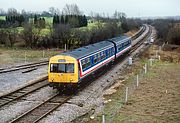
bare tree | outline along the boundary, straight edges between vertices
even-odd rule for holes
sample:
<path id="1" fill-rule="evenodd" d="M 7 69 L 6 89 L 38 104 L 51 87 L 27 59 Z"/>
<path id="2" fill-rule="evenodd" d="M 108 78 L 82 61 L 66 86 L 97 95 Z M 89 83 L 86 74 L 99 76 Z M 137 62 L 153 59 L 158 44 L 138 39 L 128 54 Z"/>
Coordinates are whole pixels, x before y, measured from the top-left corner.
<path id="1" fill-rule="evenodd" d="M 6 30 L 8 31 L 7 32 L 10 45 L 12 47 L 16 41 L 17 36 L 18 32 L 17 28 L 10 28 Z"/>
<path id="2" fill-rule="evenodd" d="M 1 36 L 0 40 L 0 44 L 6 44 L 4 45 L 8 44 L 6 43 L 8 39 L 8 35 L 6 31 L 6 29 L 0 29 L 0 38 Z"/>
<path id="3" fill-rule="evenodd" d="M 63 13 L 69 15 L 81 15 L 82 13 L 79 9 L 79 7 L 75 4 L 66 4 L 64 8 L 63 9 Z"/>
<path id="4" fill-rule="evenodd" d="M 56 15 L 54 14 L 60 15 L 60 13 L 61 13 L 59 9 L 54 7 L 50 7 L 49 10 L 49 11 L 51 15 Z"/>
<path id="5" fill-rule="evenodd" d="M 22 33 L 22 38 L 25 40 L 26 46 L 30 46 L 32 48 L 34 45 L 35 47 L 37 43 L 40 38 L 40 36 L 41 28 L 34 28 L 34 26 L 32 22 L 30 23 L 25 23 L 23 26 L 24 29 Z"/>
<path id="6" fill-rule="evenodd" d="M 17 28 L 8 28 L 4 29 L 1 29 L 0 32 L 0 38 L 1 36 L 0 41 L 1 44 L 6 44 L 4 45 L 8 46 L 12 47 L 14 44 L 16 40 L 18 33 L 18 32 Z"/>
<path id="7" fill-rule="evenodd" d="M 17 15 L 18 13 L 16 9 L 14 8 L 9 8 L 7 12 L 8 15 Z"/>
<path id="8" fill-rule="evenodd" d="M 67 44 L 68 47 L 68 40 L 70 36 L 70 26 L 68 25 L 60 24 L 56 24 L 58 25 L 54 26 L 53 35 L 53 39 L 57 41 L 54 42 L 57 42 L 58 46 L 59 48 L 60 46 L 60 48 L 64 46 L 64 44 Z"/>
<path id="9" fill-rule="evenodd" d="M 23 8 L 21 12 L 22 15 L 26 15 L 27 14 L 25 10 Z"/>
<path id="10" fill-rule="evenodd" d="M 116 10 L 113 16 L 115 19 L 118 19 L 118 14 L 117 10 Z"/>
<path id="11" fill-rule="evenodd" d="M 5 15 L 6 13 L 1 7 L 0 10 L 0 15 Z"/>

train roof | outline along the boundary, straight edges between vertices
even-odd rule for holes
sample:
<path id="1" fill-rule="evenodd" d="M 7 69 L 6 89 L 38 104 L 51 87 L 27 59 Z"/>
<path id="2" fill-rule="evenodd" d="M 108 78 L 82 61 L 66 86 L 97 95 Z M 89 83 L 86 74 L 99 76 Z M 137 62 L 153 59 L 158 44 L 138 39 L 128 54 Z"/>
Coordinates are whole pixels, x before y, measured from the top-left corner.
<path id="1" fill-rule="evenodd" d="M 86 55 L 91 54 L 100 50 L 106 47 L 113 45 L 113 43 L 108 41 L 103 41 L 93 44 L 89 45 L 79 48 L 69 51 L 59 54 L 60 55 L 68 55 L 73 57 L 77 59 L 82 58 L 80 57 L 88 56 Z"/>
<path id="2" fill-rule="evenodd" d="M 130 39 L 130 37 L 124 35 L 124 36 L 117 37 L 110 39 L 109 40 L 117 44 L 121 42 L 122 43 L 126 41 L 125 39 Z"/>
<path id="3" fill-rule="evenodd" d="M 60 55 L 64 55 L 71 56 L 77 59 L 81 58 L 88 55 L 96 52 L 104 48 L 115 44 L 111 43 L 113 42 L 117 44 L 119 42 L 124 42 L 123 40 L 130 37 L 126 36 L 119 36 L 121 37 L 117 37 L 107 40 L 92 44 L 79 48 L 69 51 L 59 54 Z"/>

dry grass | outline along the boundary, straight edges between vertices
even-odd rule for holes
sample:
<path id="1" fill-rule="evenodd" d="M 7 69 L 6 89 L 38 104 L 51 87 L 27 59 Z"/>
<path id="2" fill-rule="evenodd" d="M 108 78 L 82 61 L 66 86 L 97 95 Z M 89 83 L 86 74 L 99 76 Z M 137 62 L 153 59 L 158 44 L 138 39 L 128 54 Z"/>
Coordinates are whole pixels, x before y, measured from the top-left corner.
<path id="1" fill-rule="evenodd" d="M 21 64 L 27 62 L 36 62 L 46 60 L 52 56 L 54 56 L 54 55 L 59 53 L 63 51 L 59 50 L 39 50 L 25 49 L 9 48 L 0 48 L 0 67 L 4 67 L 8 65 L 14 65 Z M 44 53 L 44 58 L 43 55 L 43 51 Z"/>
<path id="2" fill-rule="evenodd" d="M 180 65 L 177 61 L 178 57 L 180 56 L 178 51 L 163 51 L 159 53 L 162 57 L 162 61 L 158 62 L 152 66 L 144 78 L 140 80 L 140 85 L 128 99 L 128 103 L 124 105 L 122 101 L 123 87 L 122 85 L 127 85 L 129 80 L 129 79 L 124 82 L 118 87 L 116 87 L 115 93 L 105 96 L 106 99 L 112 99 L 112 102 L 106 104 L 103 112 L 106 114 L 106 122 L 119 123 L 127 123 L 131 122 L 136 123 L 155 122 L 159 123 L 160 122 L 170 122 L 175 123 L 180 121 L 180 102 L 179 98 L 180 92 L 180 82 L 179 84 L 180 76 Z M 142 69 L 142 65 L 146 59 L 153 57 L 156 54 L 157 46 L 152 46 L 147 52 L 142 55 L 142 60 L 134 64 L 133 68 L 126 70 L 122 75 L 127 75 L 131 77 L 130 75 L 137 72 L 138 69 Z M 102 114 L 98 114 L 100 115 L 93 120 L 89 120 L 89 123 L 102 123 Z M 173 60 L 165 59 L 170 54 L 170 58 Z"/>

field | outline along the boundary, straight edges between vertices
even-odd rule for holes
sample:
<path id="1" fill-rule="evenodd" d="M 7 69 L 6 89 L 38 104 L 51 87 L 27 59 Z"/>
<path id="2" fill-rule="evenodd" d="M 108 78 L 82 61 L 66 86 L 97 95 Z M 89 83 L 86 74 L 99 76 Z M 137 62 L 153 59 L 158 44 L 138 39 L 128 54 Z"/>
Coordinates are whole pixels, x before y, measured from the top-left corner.
<path id="1" fill-rule="evenodd" d="M 5 20 L 5 16 L 0 16 L 0 20 Z"/>
<path id="2" fill-rule="evenodd" d="M 26 62 L 36 62 L 46 60 L 51 57 L 63 51 L 57 49 L 51 50 L 36 50 L 28 49 L 6 48 L 2 48 L 1 46 L 0 51 L 0 67 L 5 67 L 9 65 L 24 64 Z"/>
<path id="3" fill-rule="evenodd" d="M 53 17 L 44 17 L 46 22 L 46 28 L 42 29 L 40 33 L 41 36 L 45 36 L 50 34 L 50 28 L 49 30 L 50 27 L 48 26 L 52 26 L 53 21 Z M 88 28 L 88 30 L 92 30 L 93 28 L 97 28 L 98 26 L 102 26 L 105 24 L 103 23 L 98 22 L 100 23 L 96 22 L 93 22 L 95 23 L 88 23 L 88 26 L 86 27 L 80 27 L 79 29 L 83 31 L 84 30 L 85 32 Z M 19 34 L 23 31 L 23 27 L 17 27 L 18 32 Z M 5 20 L 5 16 L 0 16 L 0 20 Z M 30 22 L 33 21 L 33 18 L 30 18 L 29 20 Z"/>
<path id="4" fill-rule="evenodd" d="M 152 123 L 150 122 L 157 123 L 162 123 L 160 122 L 169 123 L 179 123 L 180 119 L 180 97 L 179 99 L 180 91 L 180 64 L 176 55 L 180 56 L 179 50 L 174 51 L 163 51 L 160 53 L 162 56 L 162 61 L 154 63 L 154 64 L 140 82 L 139 86 L 128 99 L 128 102 L 125 104 L 121 102 L 121 96 L 124 92 L 124 86 L 122 85 L 127 85 L 131 80 L 131 78 L 126 79 L 123 83 L 120 84 L 121 86 L 116 87 L 116 92 L 112 94 L 104 96 L 106 100 L 113 100 L 107 104 L 106 103 L 104 108 L 103 113 L 106 117 L 106 122 L 119 123 Z M 134 63 L 133 68 L 123 72 L 130 77 L 138 71 L 138 69 L 142 69 L 142 65 L 146 59 L 154 53 L 154 46 L 148 52 L 144 54 L 139 62 Z M 102 113 L 100 113 L 97 118 L 93 119 L 94 120 L 89 120 L 89 123 L 102 123 Z M 170 57 L 174 60 L 168 59 L 171 53 Z"/>

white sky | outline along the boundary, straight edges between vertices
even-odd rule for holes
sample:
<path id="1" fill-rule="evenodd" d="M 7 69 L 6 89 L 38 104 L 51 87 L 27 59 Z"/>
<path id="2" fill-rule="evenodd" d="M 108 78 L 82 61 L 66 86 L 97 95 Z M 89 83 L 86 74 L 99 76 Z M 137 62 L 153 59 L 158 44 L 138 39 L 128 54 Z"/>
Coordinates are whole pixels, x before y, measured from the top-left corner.
<path id="1" fill-rule="evenodd" d="M 7 11 L 8 8 L 16 8 L 19 12 L 23 9 L 27 10 L 28 11 L 41 11 L 45 10 L 47 11 L 49 7 L 52 7 L 59 8 L 61 11 L 65 4 L 76 4 L 79 6 L 80 10 L 84 12 L 86 14 L 90 14 L 91 11 L 101 13 L 107 13 L 111 16 L 114 12 L 115 10 L 126 13 L 128 17 L 137 17 L 164 16 L 173 16 L 180 15 L 180 0 L 0 0 L 0 8 L 2 8 Z"/>

